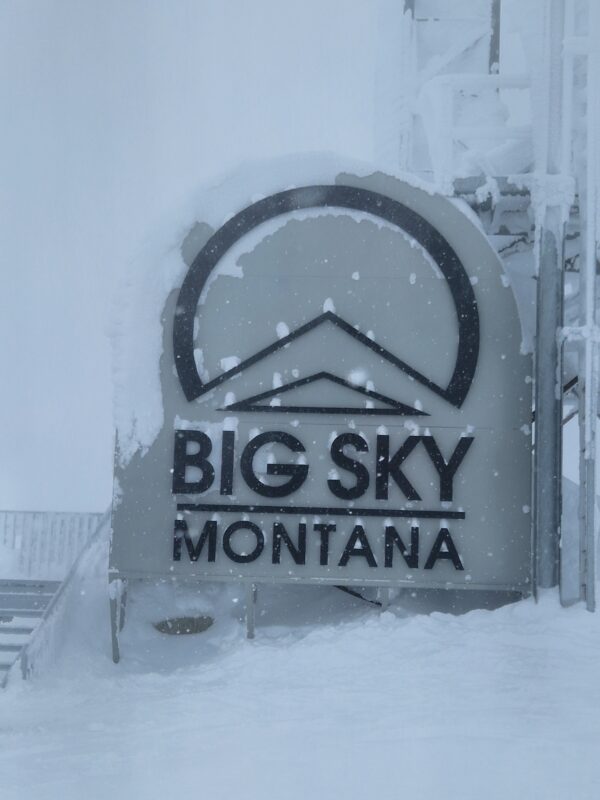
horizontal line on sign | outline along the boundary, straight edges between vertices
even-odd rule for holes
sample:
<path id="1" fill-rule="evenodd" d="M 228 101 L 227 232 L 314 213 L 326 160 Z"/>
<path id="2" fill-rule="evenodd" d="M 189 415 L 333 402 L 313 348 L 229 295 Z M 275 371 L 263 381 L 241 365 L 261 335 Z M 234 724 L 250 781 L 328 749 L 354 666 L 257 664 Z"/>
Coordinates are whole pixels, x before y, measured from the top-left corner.
<path id="1" fill-rule="evenodd" d="M 444 519 L 465 519 L 465 511 L 432 510 L 401 509 L 360 508 L 342 507 L 317 507 L 254 505 L 193 503 L 182 503 L 177 505 L 177 511 L 201 511 L 208 512 L 241 513 L 245 512 L 252 513 L 283 514 L 304 515 L 304 514 L 330 516 L 361 516 L 384 517 L 421 518 Z"/>

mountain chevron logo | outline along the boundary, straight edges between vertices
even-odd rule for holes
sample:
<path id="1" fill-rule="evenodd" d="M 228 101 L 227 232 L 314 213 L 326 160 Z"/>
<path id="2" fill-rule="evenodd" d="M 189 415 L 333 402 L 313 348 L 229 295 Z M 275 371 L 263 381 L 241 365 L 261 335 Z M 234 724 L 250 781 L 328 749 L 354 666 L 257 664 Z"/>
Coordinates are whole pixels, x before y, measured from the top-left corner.
<path id="1" fill-rule="evenodd" d="M 388 414 L 417 416 L 426 414 L 422 411 L 353 382 L 339 377 L 326 370 L 322 370 L 316 373 L 299 379 L 226 406 L 226 410 L 263 412 L 328 413 L 346 414 L 351 413 L 371 415 L 380 414 Z M 264 348 L 211 381 L 204 384 L 202 395 L 214 388 L 289 345 L 324 324 L 330 323 L 337 327 L 394 367 L 438 394 L 444 390 L 355 328 L 333 312 L 327 311 L 314 319 Z M 272 400 L 303 386 L 317 382 L 326 381 L 342 386 L 360 396 L 364 406 L 302 405 L 262 405 L 263 401 Z M 369 407 L 364 404 L 377 401 L 384 406 Z"/>

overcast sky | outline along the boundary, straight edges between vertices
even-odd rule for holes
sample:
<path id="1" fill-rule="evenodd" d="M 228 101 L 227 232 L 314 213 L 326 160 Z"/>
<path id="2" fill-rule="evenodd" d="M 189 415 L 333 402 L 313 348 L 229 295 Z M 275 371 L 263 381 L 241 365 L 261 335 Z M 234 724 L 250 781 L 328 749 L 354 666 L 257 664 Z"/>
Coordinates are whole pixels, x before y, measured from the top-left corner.
<path id="1" fill-rule="evenodd" d="M 328 0 L 228 2 L 200 0 L 153 1 L 8 0 L 0 4 L 0 104 L 4 119 L 0 135 L 0 277 L 2 293 L 0 372 L 3 378 L 0 402 L 0 509 L 101 510 L 110 503 L 113 435 L 108 319 L 119 276 L 142 249 L 147 238 L 193 194 L 250 159 L 327 151 L 368 162 L 375 158 L 376 122 L 396 81 L 398 7 L 394 0 Z"/>

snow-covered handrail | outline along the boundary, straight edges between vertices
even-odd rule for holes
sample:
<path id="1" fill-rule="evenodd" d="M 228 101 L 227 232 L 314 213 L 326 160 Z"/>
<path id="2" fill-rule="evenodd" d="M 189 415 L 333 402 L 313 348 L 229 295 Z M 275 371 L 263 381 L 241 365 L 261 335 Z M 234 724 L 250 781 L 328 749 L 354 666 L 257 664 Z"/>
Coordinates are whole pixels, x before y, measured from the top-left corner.
<path id="1" fill-rule="evenodd" d="M 102 516 L 94 533 L 80 553 L 71 567 L 67 575 L 45 610 L 39 624 L 36 628 L 28 642 L 21 652 L 19 659 L 22 678 L 26 679 L 31 675 L 37 652 L 44 649 L 46 638 L 45 639 L 46 627 L 51 619 L 55 615 L 68 588 L 77 574 L 80 566 L 85 555 L 98 540 L 105 526 L 109 522 L 111 514 L 111 507 Z"/>

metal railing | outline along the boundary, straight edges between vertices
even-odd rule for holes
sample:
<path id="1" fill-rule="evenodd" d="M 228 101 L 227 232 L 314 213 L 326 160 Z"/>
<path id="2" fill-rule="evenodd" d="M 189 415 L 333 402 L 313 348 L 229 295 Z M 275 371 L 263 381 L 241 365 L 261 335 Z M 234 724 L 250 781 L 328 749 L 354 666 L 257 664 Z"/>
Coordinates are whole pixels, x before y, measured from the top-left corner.
<path id="1" fill-rule="evenodd" d="M 0 511 L 0 546 L 9 552 L 10 563 L 4 568 L 11 573 L 0 577 L 31 578 L 62 580 L 97 528 L 103 514 L 96 513 L 12 511 Z"/>

